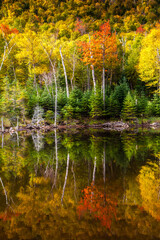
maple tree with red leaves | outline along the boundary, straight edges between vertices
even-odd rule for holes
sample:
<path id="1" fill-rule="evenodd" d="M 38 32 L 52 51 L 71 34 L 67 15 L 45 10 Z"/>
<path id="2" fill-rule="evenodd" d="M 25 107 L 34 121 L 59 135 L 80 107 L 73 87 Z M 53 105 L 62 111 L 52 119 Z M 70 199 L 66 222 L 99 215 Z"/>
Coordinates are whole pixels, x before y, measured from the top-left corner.
<path id="1" fill-rule="evenodd" d="M 103 101 L 105 105 L 105 72 L 109 69 L 113 69 L 117 63 L 118 59 L 117 49 L 116 36 L 116 35 L 111 33 L 111 28 L 110 26 L 109 21 L 101 25 L 99 31 L 95 32 L 92 36 L 92 38 L 89 38 L 89 42 L 85 42 L 83 41 L 78 43 L 79 49 L 82 55 L 82 60 L 86 65 L 90 65 L 93 72 L 94 67 L 97 67 L 102 70 L 102 81 L 103 97 Z M 92 73 L 94 87 L 95 89 L 95 80 L 93 75 Z"/>

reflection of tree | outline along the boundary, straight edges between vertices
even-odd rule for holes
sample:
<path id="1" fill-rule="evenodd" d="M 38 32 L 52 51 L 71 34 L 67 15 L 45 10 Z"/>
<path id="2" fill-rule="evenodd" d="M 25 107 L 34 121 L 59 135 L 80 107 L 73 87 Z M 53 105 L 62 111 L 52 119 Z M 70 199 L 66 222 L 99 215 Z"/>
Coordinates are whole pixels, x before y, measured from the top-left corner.
<path id="1" fill-rule="evenodd" d="M 122 140 L 123 144 L 123 149 L 125 153 L 127 158 L 129 159 L 127 160 L 131 160 L 132 157 L 136 155 L 137 151 L 137 143 L 135 137 L 135 136 L 136 135 L 132 134 L 126 133 L 128 134 L 123 134 Z"/>
<path id="2" fill-rule="evenodd" d="M 38 152 L 42 149 L 44 145 L 43 140 L 43 136 L 38 130 L 37 132 L 33 132 L 32 134 L 32 138 L 34 143 L 35 148 L 37 151 Z"/>
<path id="3" fill-rule="evenodd" d="M 141 193 L 142 199 L 143 200 L 142 204 L 145 210 L 151 214 L 152 216 L 158 220 L 160 220 L 160 169 L 158 164 L 151 162 L 150 162 L 145 166 L 143 166 L 140 172 L 138 179 L 140 186 Z"/>
<path id="4" fill-rule="evenodd" d="M 108 229 L 112 228 L 111 227 L 112 222 L 116 217 L 116 210 L 117 202 L 114 200 L 103 194 L 93 185 L 91 187 L 89 186 L 83 190 L 84 195 L 83 198 L 81 198 L 80 202 L 77 208 L 79 216 L 82 216 L 89 212 L 95 217 L 93 218 L 100 220 L 101 224 L 107 228 Z"/>

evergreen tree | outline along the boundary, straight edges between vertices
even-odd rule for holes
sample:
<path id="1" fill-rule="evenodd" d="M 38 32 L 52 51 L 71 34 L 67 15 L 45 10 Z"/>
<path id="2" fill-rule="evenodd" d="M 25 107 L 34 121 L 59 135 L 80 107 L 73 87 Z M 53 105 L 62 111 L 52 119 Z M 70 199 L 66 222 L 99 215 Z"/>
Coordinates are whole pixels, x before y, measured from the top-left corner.
<path id="1" fill-rule="evenodd" d="M 123 107 L 121 113 L 122 119 L 127 120 L 134 120 L 136 115 L 136 111 L 135 102 L 129 91 L 125 99 L 124 100 Z"/>
<path id="2" fill-rule="evenodd" d="M 103 108 L 104 110 L 103 104 L 103 100 L 102 96 L 101 91 L 98 87 L 96 90 L 96 92 L 93 91 L 91 95 L 90 102 L 90 114 L 92 118 L 103 116 Z"/>

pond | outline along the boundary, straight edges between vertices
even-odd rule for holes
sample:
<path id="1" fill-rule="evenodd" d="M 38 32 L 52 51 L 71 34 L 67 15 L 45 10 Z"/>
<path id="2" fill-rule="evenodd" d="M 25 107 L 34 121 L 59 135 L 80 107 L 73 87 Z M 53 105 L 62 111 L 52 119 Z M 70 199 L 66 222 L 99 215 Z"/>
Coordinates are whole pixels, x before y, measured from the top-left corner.
<path id="1" fill-rule="evenodd" d="M 134 239 L 156 240 L 160 239 L 160 134 L 153 132 L 145 132 L 141 131 L 133 132 L 100 131 L 94 130 L 68 131 L 60 132 L 56 130 L 47 134 L 39 132 L 12 134 L 1 135 L 0 146 L 0 239 L 5 240 L 9 239 L 14 240 L 26 239 L 33 240 L 48 240 L 65 239 L 69 240 L 107 239 L 111 240 Z"/>

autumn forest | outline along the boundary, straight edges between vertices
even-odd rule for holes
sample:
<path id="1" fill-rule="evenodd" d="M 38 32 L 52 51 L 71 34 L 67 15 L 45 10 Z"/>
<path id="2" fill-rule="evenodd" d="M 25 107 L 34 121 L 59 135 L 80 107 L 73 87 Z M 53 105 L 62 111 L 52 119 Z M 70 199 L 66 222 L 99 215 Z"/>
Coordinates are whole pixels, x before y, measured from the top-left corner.
<path id="1" fill-rule="evenodd" d="M 0 57 L 0 113 L 6 126 L 16 126 L 18 120 L 22 126 L 36 114 L 40 113 L 45 120 L 56 125 L 61 121 L 85 118 L 93 118 L 134 120 L 138 117 L 160 116 L 160 101 L 159 97 L 160 85 L 160 26 L 159 22 L 160 6 L 157 0 L 103 0 L 88 0 L 84 1 L 80 0 L 57 1 L 49 0 L 29 0 L 25 1 L 3 0 L 0 7 Z"/>
<path id="2" fill-rule="evenodd" d="M 107 240 L 160 240 L 160 18 L 160 4 L 158 0 L 7 0 L 1 0 L 0 5 L 0 240 Z"/>

